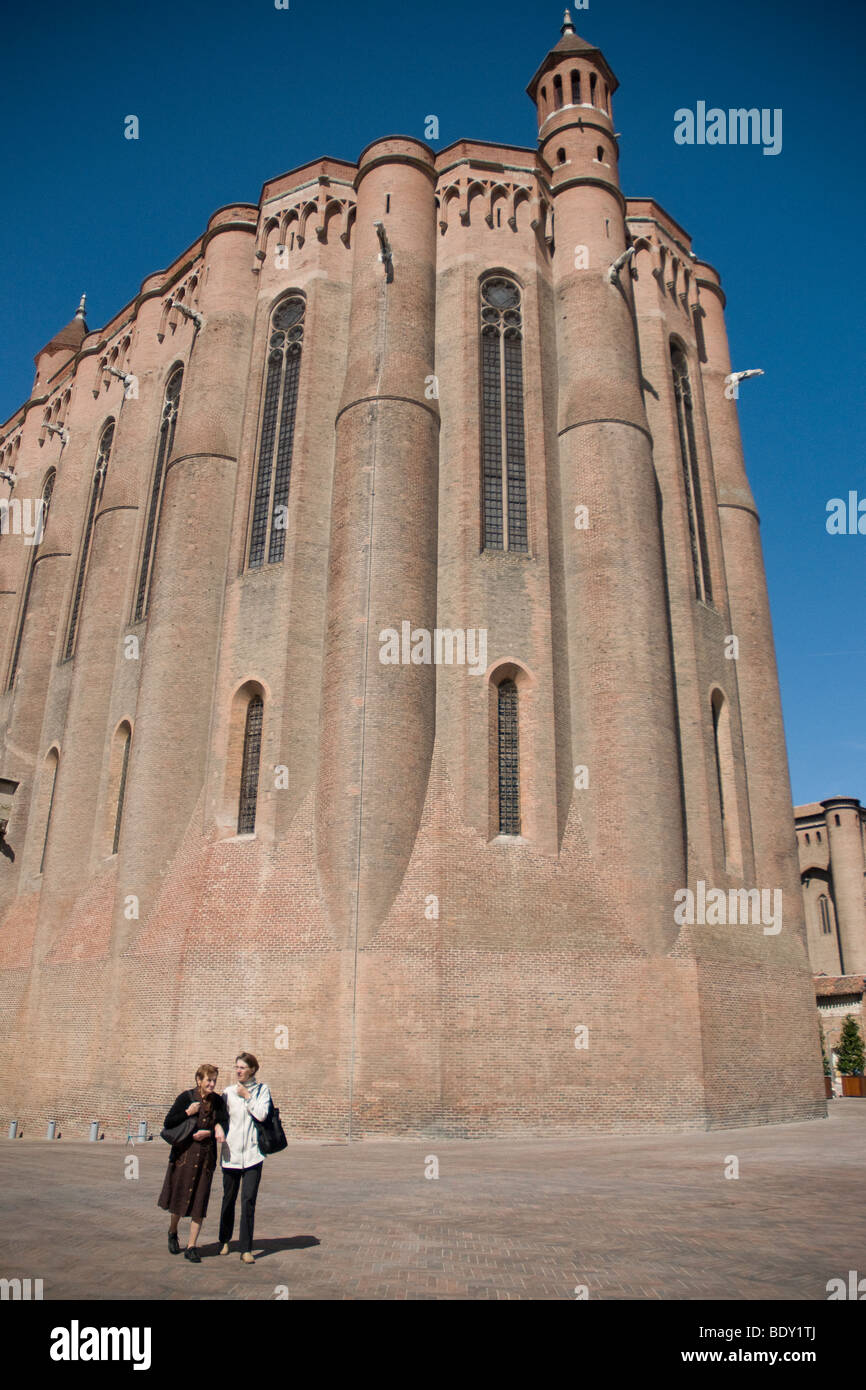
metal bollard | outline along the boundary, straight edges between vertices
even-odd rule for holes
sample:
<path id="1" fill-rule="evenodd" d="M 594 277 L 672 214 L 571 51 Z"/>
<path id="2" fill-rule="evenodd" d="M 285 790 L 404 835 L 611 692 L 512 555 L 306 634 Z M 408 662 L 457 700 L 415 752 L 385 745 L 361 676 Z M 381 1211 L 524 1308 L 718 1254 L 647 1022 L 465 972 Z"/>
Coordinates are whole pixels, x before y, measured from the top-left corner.
<path id="1" fill-rule="evenodd" d="M 14 1139 L 17 1137 L 18 1121 L 16 1120 L 10 1122 L 8 1135 L 9 1139 Z"/>
<path id="2" fill-rule="evenodd" d="M 91 1121 L 89 1137 L 90 1142 L 94 1142 L 98 1140 L 99 1134 L 99 1120 Z"/>
<path id="3" fill-rule="evenodd" d="M 54 1140 L 56 1132 L 56 1120 L 49 1120 L 46 1135 L 46 1140 Z"/>
<path id="4" fill-rule="evenodd" d="M 145 1142 L 147 1139 L 147 1120 L 142 1118 L 139 1122 L 137 1138 L 139 1142 Z"/>

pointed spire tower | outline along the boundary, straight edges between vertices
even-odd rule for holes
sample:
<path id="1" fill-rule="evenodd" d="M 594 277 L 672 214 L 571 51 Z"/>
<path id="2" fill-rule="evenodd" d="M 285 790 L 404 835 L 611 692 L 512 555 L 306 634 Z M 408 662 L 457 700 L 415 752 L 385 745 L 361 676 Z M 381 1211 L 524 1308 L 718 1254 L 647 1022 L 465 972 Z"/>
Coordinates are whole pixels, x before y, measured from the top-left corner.
<path id="1" fill-rule="evenodd" d="M 40 387 L 45 390 L 50 379 L 75 356 L 88 332 L 85 315 L 86 295 L 82 294 L 78 308 L 72 320 L 52 338 L 48 344 L 38 353 L 34 360 L 37 369 L 33 391 Z"/>
<path id="2" fill-rule="evenodd" d="M 578 36 L 566 10 L 560 41 L 547 55 L 527 88 L 538 109 L 540 169 L 553 203 L 553 278 L 558 368 L 558 434 L 563 537 L 563 591 L 566 608 L 573 765 L 589 767 L 589 787 L 578 792 L 575 807 L 597 864 L 615 866 L 621 914 L 650 954 L 664 954 L 677 934 L 669 904 L 685 873 L 676 716 L 659 509 L 651 441 L 643 400 L 629 268 L 621 259 L 628 245 L 624 199 L 619 184 L 610 99 L 618 83 L 600 50 Z M 574 517 L 588 508 L 588 529 L 576 531 Z"/>

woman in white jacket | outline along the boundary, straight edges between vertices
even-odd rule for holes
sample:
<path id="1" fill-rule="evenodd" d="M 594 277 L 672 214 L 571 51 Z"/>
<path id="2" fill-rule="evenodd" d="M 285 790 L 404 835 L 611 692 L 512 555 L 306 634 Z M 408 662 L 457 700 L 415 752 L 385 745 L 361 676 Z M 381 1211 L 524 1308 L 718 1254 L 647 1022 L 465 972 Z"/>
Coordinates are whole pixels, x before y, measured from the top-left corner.
<path id="1" fill-rule="evenodd" d="M 258 1133 L 254 1120 L 263 1121 L 268 1115 L 271 1099 L 268 1086 L 257 1080 L 258 1061 L 251 1053 L 243 1052 L 237 1056 L 235 1067 L 238 1083 L 229 1087 L 222 1093 L 228 1112 L 229 1124 L 222 1150 L 223 1194 L 219 1235 L 221 1255 L 227 1255 L 234 1227 L 235 1207 L 239 1189 L 241 1193 L 240 1240 L 241 1260 L 245 1263 L 253 1263 L 252 1246 L 256 1201 L 264 1157 L 258 1146 Z"/>

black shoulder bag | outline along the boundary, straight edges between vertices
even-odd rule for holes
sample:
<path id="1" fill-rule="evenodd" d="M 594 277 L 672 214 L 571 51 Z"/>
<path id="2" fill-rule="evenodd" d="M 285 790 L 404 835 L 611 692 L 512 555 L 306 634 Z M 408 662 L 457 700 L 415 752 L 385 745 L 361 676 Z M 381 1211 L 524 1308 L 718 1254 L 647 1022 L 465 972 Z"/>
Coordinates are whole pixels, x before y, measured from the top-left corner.
<path id="1" fill-rule="evenodd" d="M 163 1127 L 161 1131 L 161 1137 L 172 1146 L 181 1143 L 192 1135 L 198 1126 L 197 1116 L 186 1116 L 183 1121 L 170 1128 Z M 187 1094 L 192 1095 L 192 1091 Z"/>
<path id="2" fill-rule="evenodd" d="M 261 1121 L 252 1116 L 257 1132 L 258 1147 L 263 1155 L 271 1155 L 287 1148 L 288 1142 L 281 1123 L 279 1109 L 275 1107 L 271 1097 L 268 1113 L 265 1119 Z"/>

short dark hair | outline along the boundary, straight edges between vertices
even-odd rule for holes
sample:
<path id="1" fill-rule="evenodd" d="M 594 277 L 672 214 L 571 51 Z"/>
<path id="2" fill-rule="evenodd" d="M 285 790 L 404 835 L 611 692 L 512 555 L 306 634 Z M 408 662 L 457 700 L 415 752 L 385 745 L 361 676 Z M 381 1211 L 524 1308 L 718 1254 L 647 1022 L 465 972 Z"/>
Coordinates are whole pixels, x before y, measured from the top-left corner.
<path id="1" fill-rule="evenodd" d="M 241 1061 L 254 1072 L 257 1072 L 259 1065 L 257 1058 L 252 1054 L 248 1052 L 242 1052 L 236 1056 L 236 1062 Z"/>

